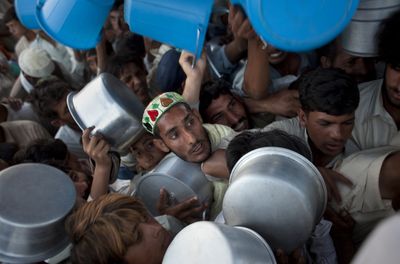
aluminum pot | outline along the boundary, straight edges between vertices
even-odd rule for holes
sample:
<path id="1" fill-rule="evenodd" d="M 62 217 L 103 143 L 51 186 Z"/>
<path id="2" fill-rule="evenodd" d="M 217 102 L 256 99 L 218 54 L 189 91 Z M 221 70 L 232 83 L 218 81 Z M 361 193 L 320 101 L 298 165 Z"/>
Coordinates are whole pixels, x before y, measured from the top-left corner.
<path id="1" fill-rule="evenodd" d="M 66 174 L 56 168 L 42 164 L 27 163 L 10 167 L 0 172 L 0 262 L 15 263 L 30 263 L 42 261 L 57 254 L 61 251 L 69 244 L 69 240 L 64 228 L 64 221 L 66 216 L 72 209 L 75 203 L 76 195 L 74 184 Z"/>
<path id="2" fill-rule="evenodd" d="M 400 0 L 361 0 L 357 10 L 349 24 L 342 34 L 342 45 L 345 51 L 353 55 L 363 57 L 374 57 L 378 55 L 378 40 L 376 35 L 379 29 L 380 23 L 394 12 L 400 8 Z"/>
<path id="3" fill-rule="evenodd" d="M 246 263 L 259 264 L 275 264 L 276 262 L 272 251 L 263 238 L 255 232 L 247 228 L 241 227 L 233 227 L 217 223 L 216 222 L 197 222 L 188 226 L 178 233 L 168 248 L 164 256 L 163 264 L 187 263 L 196 264 L 223 264 L 242 264 Z"/>
<path id="4" fill-rule="evenodd" d="M 107 73 L 102 73 L 89 83 L 80 91 L 70 93 L 67 97 L 67 104 L 72 117 L 82 130 L 92 126 L 96 126 L 92 133 L 101 133 L 115 150 L 123 154 L 127 153 L 130 145 L 134 143 L 144 131 L 141 121 L 144 110 L 143 104 L 129 88 L 122 82 L 112 75 Z"/>
<path id="5" fill-rule="evenodd" d="M 197 196 L 199 201 L 204 202 L 209 204 L 213 197 L 213 192 L 212 183 L 207 180 L 201 169 L 199 164 L 184 161 L 175 155 L 174 154 L 170 154 L 160 162 L 154 171 L 142 177 L 139 181 L 134 195 L 140 198 L 153 216 L 159 215 L 156 205 L 160 195 L 160 189 L 165 188 L 168 192 L 170 196 L 170 203 L 172 204 L 184 201 L 190 197 Z"/>
<path id="6" fill-rule="evenodd" d="M 225 195 L 223 203 L 223 214 L 227 224 L 234 226 L 238 225 L 248 227 L 261 235 L 273 249 L 281 248 L 288 253 L 304 244 L 323 215 L 327 201 L 327 191 L 322 177 L 316 167 L 303 156 L 290 150 L 276 147 L 267 147 L 257 149 L 248 153 L 239 160 L 232 170 L 230 178 L 230 185 Z"/>

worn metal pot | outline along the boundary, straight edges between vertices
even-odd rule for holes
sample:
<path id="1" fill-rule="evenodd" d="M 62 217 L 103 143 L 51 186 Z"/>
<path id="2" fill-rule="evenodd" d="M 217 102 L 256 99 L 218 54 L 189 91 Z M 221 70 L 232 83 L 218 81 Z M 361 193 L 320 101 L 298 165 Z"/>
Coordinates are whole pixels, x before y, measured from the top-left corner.
<path id="1" fill-rule="evenodd" d="M 101 133 L 110 144 L 114 148 L 119 152 L 125 154 L 128 150 L 130 145 L 134 143 L 144 131 L 141 121 L 144 110 L 143 104 L 129 88 L 122 82 L 112 75 L 107 73 L 102 73 L 89 83 L 78 93 L 74 92 L 70 93 L 67 98 L 67 104 L 70 112 L 75 121 L 82 130 L 92 126 L 96 126 L 92 133 Z"/>
<path id="2" fill-rule="evenodd" d="M 377 38 L 377 33 L 381 22 L 388 17 L 394 12 L 400 8 L 400 0 L 361 0 L 357 10 L 349 24 L 342 34 L 342 45 L 344 49 L 347 52 L 356 56 L 365 57 L 374 57 L 378 55 Z"/>
<path id="3" fill-rule="evenodd" d="M 200 202 L 210 203 L 213 197 L 213 192 L 212 183 L 207 180 L 201 169 L 199 164 L 187 162 L 181 159 L 174 154 L 170 154 L 160 162 L 154 171 L 144 176 L 138 182 L 136 191 L 134 195 L 140 198 L 144 203 L 152 215 L 156 216 L 159 215 L 156 205 L 160 195 L 160 189 L 165 188 L 168 192 L 170 196 L 170 203 L 172 204 L 186 200 L 190 197 L 197 196 Z"/>
<path id="4" fill-rule="evenodd" d="M 301 246 L 310 236 L 315 226 L 320 220 L 325 210 L 327 199 L 327 191 L 322 177 L 316 167 L 304 157 L 299 154 L 287 149 L 275 147 L 265 147 L 250 152 L 241 158 L 232 170 L 230 178 L 230 185 L 225 195 L 223 203 L 223 214 L 227 224 L 234 226 L 238 225 L 247 227 L 259 233 L 274 250 L 280 248 L 289 253 L 294 249 Z"/>
<path id="5" fill-rule="evenodd" d="M 241 227 L 232 227 L 225 225 L 212 222 L 197 222 L 188 226 L 178 233 L 168 248 L 163 259 L 163 264 L 187 263 L 196 264 L 223 264 L 240 264 L 244 263 L 259 264 L 275 264 L 276 262 L 272 251 L 262 237 L 255 232 L 247 228 Z"/>
<path id="6" fill-rule="evenodd" d="M 40 164 L 27 163 L 10 167 L 0 172 L 0 262 L 15 263 L 28 263 L 39 262 L 55 255 L 64 249 L 69 243 L 64 227 L 64 219 L 74 206 L 76 198 L 76 191 L 73 183 L 67 175 L 61 171 L 51 166 Z"/>

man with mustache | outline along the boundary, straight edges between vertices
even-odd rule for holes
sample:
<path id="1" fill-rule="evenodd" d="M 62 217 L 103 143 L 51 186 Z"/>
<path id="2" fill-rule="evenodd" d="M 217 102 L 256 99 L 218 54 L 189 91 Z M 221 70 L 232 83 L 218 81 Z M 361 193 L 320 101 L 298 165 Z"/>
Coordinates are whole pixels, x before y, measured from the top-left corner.
<path id="1" fill-rule="evenodd" d="M 400 11 L 397 11 L 381 24 L 380 30 L 378 34 L 378 48 L 379 58 L 387 65 L 384 74 L 384 78 L 359 85 L 360 93 L 360 105 L 356 112 L 356 120 L 352 135 L 359 148 L 364 149 L 368 149 L 388 145 L 400 145 L 400 136 L 399 132 L 400 124 L 400 54 L 398 50 L 400 43 L 400 37 L 397 30 L 400 26 Z"/>
<path id="2" fill-rule="evenodd" d="M 199 111 L 205 122 L 213 124 L 219 124 L 228 126 L 238 132 L 255 127 L 263 127 L 275 120 L 274 119 L 274 115 L 268 113 L 250 114 L 247 110 L 246 106 L 241 99 L 230 91 L 230 84 L 222 80 L 212 81 L 204 83 L 200 92 L 200 98 Z"/>
<path id="3" fill-rule="evenodd" d="M 185 101 L 182 96 L 174 92 L 166 92 L 156 97 L 149 103 L 144 112 L 142 121 L 143 125 L 147 131 L 156 136 L 154 140 L 155 145 L 165 152 L 171 151 L 184 160 L 189 162 L 200 163 L 204 162 L 210 157 L 212 152 L 218 148 L 224 137 L 233 136 L 234 131 L 228 127 L 219 125 L 202 124 L 201 118 L 199 112 L 188 105 Z"/>

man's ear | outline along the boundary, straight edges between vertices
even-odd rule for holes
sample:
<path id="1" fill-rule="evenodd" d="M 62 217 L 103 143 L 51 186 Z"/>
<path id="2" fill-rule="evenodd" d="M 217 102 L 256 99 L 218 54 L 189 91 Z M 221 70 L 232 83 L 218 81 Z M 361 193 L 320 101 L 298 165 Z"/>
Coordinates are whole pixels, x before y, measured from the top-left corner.
<path id="1" fill-rule="evenodd" d="M 50 123 L 52 126 L 56 127 L 60 127 L 66 124 L 65 123 L 65 122 L 59 119 L 53 119 L 55 120 L 51 120 Z"/>
<path id="2" fill-rule="evenodd" d="M 324 68 L 330 68 L 332 67 L 332 63 L 330 59 L 328 57 L 324 56 L 323 55 L 320 59 L 320 63 L 323 69 Z"/>
<path id="3" fill-rule="evenodd" d="M 163 141 L 162 139 L 156 138 L 157 139 L 153 139 L 153 141 L 154 145 L 162 151 L 166 153 L 170 152 L 170 150 L 167 146 Z"/>
<path id="4" fill-rule="evenodd" d="M 307 120 L 307 116 L 305 112 L 300 108 L 298 111 L 298 116 L 300 123 L 302 127 L 306 127 Z"/>

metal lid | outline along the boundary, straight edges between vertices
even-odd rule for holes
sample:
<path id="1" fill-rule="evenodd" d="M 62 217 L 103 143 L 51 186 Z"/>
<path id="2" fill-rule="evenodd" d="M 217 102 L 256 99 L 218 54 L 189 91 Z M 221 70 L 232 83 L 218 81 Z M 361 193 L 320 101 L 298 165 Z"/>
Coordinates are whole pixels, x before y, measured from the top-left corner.
<path id="1" fill-rule="evenodd" d="M 178 233 L 168 248 L 163 259 L 163 264 L 176 263 L 191 263 L 195 264 L 210 263 L 222 263 L 226 264 L 243 263 L 255 263 L 272 264 L 276 263 L 274 255 L 271 249 L 261 236 L 248 228 L 238 227 L 233 227 L 217 223 L 216 222 L 197 222 L 188 226 Z"/>
<path id="2" fill-rule="evenodd" d="M 49 165 L 28 163 L 10 167 L 0 172 L 0 261 L 15 263 L 20 263 L 35 262 L 43 260 L 55 255 L 67 246 L 69 242 L 64 229 L 64 219 L 74 206 L 76 198 L 76 193 L 74 185 L 68 176 L 61 171 Z"/>
<path id="3" fill-rule="evenodd" d="M 144 176 L 139 180 L 135 194 L 135 196 L 139 197 L 144 203 L 146 207 L 154 217 L 159 215 L 159 213 L 156 206 L 160 196 L 160 189 L 165 188 L 170 195 L 171 203 L 177 202 L 181 202 L 190 197 L 196 196 L 195 191 L 189 186 L 183 182 L 176 178 L 163 173 L 154 172 Z"/>

